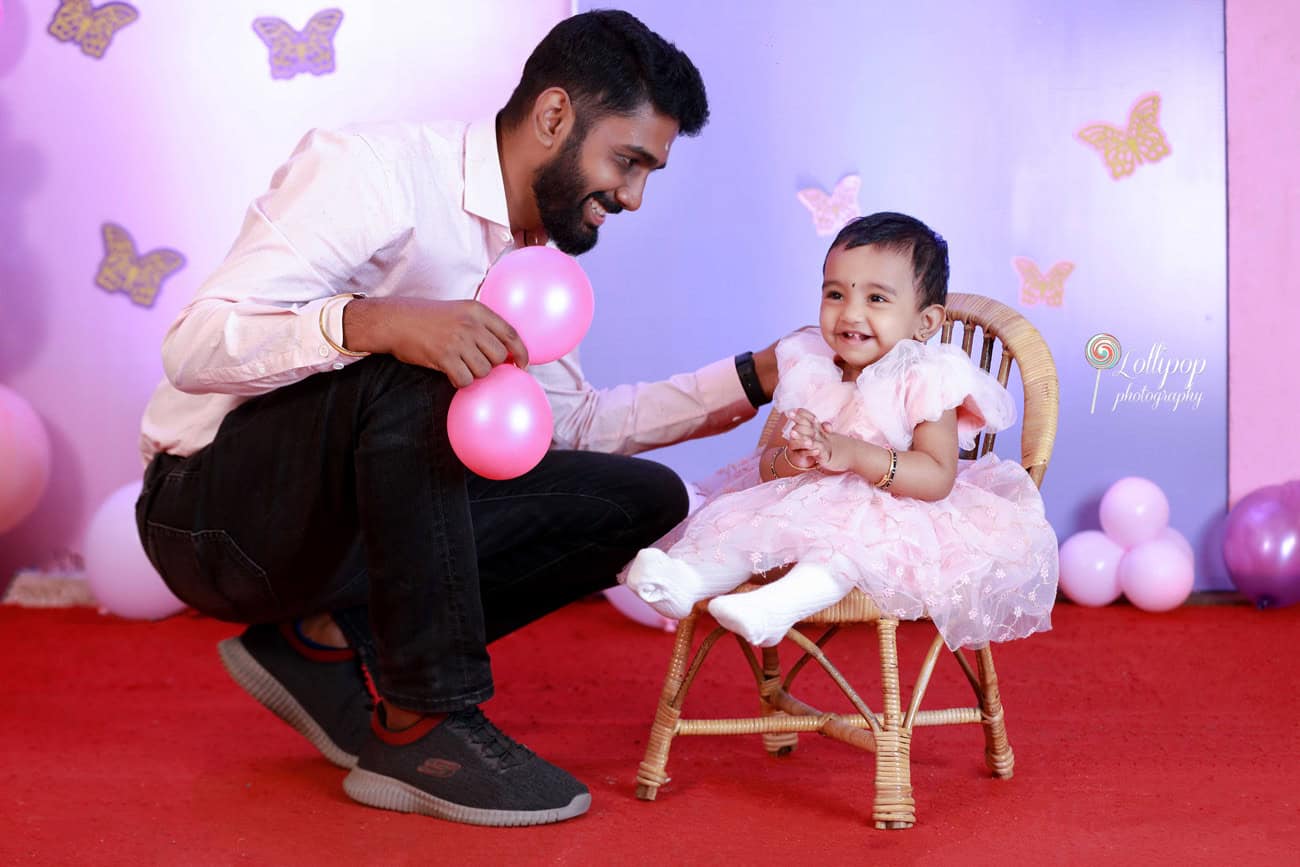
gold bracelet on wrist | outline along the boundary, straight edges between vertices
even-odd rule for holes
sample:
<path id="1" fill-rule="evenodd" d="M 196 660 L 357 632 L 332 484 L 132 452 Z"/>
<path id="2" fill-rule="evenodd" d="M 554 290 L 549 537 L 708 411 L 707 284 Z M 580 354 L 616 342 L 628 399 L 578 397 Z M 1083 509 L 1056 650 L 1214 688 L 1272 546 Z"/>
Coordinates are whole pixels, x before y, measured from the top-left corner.
<path id="1" fill-rule="evenodd" d="M 787 451 L 783 446 L 781 453 L 788 465 L 794 470 L 801 473 L 812 469 L 812 467 L 801 467 L 798 465 L 793 464 L 788 455 Z"/>
<path id="2" fill-rule="evenodd" d="M 886 490 L 890 488 L 894 480 L 896 472 L 898 459 L 897 453 L 891 446 L 887 446 L 890 456 L 890 461 L 888 469 L 878 482 L 875 483 L 875 487 L 882 490 Z"/>
<path id="3" fill-rule="evenodd" d="M 776 468 L 777 458 L 785 452 L 785 446 L 781 446 L 774 451 L 769 466 L 769 471 L 773 479 L 779 478 Z"/>
<path id="4" fill-rule="evenodd" d="M 342 298 L 344 305 L 354 299 L 360 299 L 366 297 L 363 293 L 349 293 L 349 296 L 338 296 L 321 305 L 320 310 L 319 324 L 322 337 L 330 347 L 340 354 L 350 357 L 360 358 L 368 356 L 370 352 L 360 352 L 347 349 L 334 341 L 329 335 L 327 325 L 327 317 L 333 303 Z"/>

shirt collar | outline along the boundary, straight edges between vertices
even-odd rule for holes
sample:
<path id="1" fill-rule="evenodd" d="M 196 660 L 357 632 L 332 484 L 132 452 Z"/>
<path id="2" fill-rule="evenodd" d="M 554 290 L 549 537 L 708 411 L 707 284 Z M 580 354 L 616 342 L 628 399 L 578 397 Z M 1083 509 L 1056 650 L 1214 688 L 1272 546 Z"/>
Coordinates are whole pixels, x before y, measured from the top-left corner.
<path id="1" fill-rule="evenodd" d="M 510 228 L 505 188 L 497 145 L 497 139 L 494 119 L 472 122 L 466 132 L 464 158 L 464 191 L 463 206 L 466 211 L 495 224 Z"/>

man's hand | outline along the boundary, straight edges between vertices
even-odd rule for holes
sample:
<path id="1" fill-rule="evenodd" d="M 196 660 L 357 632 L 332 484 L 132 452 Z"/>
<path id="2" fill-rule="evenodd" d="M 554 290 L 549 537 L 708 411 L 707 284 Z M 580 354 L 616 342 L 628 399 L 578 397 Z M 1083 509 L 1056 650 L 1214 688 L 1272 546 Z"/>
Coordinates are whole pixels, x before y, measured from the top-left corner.
<path id="1" fill-rule="evenodd" d="M 443 301 L 429 299 L 389 296 L 381 298 L 354 299 L 344 307 L 343 324 L 345 347 L 354 351 L 391 354 L 401 361 L 442 371 L 458 389 L 488 375 L 493 367 L 509 359 L 523 370 L 528 364 L 527 350 L 515 329 L 485 305 L 473 300 Z"/>

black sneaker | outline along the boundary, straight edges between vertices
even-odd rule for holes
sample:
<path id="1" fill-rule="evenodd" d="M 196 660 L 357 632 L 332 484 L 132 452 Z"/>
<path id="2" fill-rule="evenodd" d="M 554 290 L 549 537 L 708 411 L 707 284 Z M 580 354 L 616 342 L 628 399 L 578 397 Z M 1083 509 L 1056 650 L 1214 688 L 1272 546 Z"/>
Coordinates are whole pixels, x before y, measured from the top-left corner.
<path id="1" fill-rule="evenodd" d="M 219 654 L 227 671 L 244 690 L 309 740 L 329 761 L 343 768 L 354 768 L 361 747 L 368 737 L 370 711 L 373 704 L 359 659 L 352 649 L 322 649 L 305 645 L 290 624 L 251 626 L 240 636 L 221 641 L 218 645 Z"/>
<path id="2" fill-rule="evenodd" d="M 589 809 L 591 798 L 587 788 L 568 773 L 547 762 L 497 729 L 476 707 L 452 713 L 444 719 L 427 718 L 402 731 L 389 731 L 380 721 L 381 705 L 372 721 L 373 736 L 363 745 L 358 763 L 344 781 L 345 792 L 358 802 L 383 809 L 426 815 L 469 824 L 496 826 L 519 826 L 552 823 L 580 815 Z"/>

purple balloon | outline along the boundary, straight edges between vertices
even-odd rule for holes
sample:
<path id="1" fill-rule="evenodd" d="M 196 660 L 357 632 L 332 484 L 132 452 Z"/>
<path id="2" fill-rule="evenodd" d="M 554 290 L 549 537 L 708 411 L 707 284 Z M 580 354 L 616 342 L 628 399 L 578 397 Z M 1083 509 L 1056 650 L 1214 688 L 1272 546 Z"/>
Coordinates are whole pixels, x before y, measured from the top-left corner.
<path id="1" fill-rule="evenodd" d="M 592 321 L 594 310 L 593 291 L 584 271 L 575 259 L 555 249 L 543 246 L 520 248 L 505 255 L 492 266 L 483 282 L 477 298 L 514 327 L 528 350 L 530 364 L 540 364 L 556 360 L 573 350 L 585 335 Z"/>
<path id="2" fill-rule="evenodd" d="M 1300 601 L 1300 481 L 1290 481 L 1284 484 L 1260 488 L 1238 502 L 1229 513 L 1226 524 L 1223 551 L 1229 574 L 1237 588 L 1260 608 L 1283 607 Z"/>

